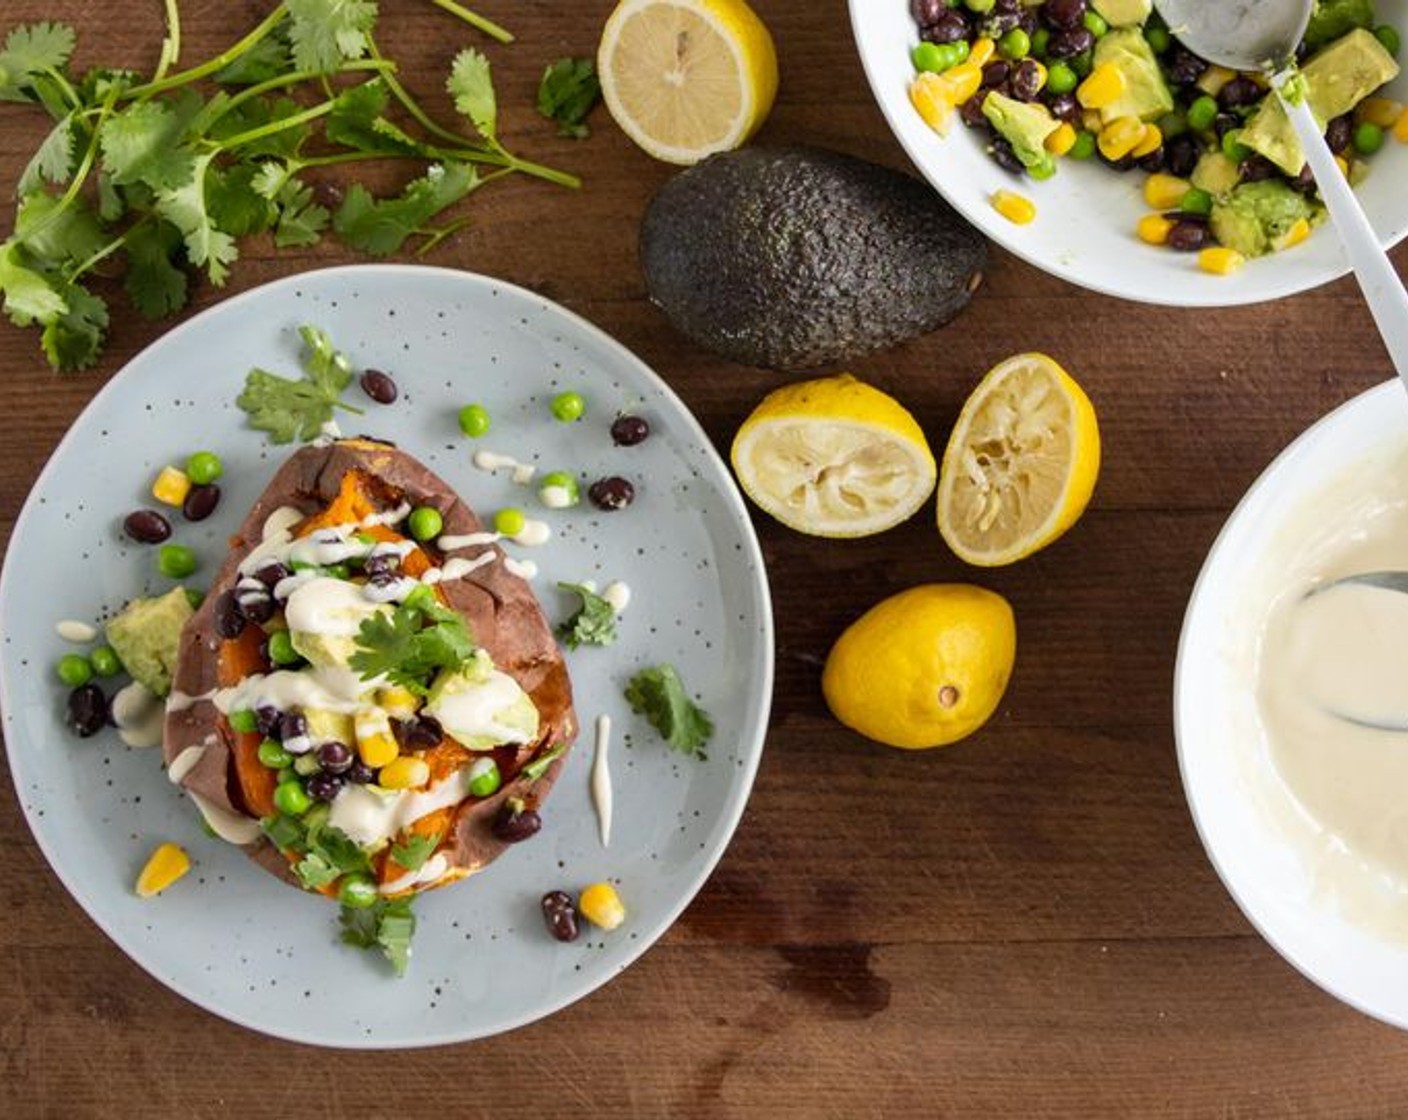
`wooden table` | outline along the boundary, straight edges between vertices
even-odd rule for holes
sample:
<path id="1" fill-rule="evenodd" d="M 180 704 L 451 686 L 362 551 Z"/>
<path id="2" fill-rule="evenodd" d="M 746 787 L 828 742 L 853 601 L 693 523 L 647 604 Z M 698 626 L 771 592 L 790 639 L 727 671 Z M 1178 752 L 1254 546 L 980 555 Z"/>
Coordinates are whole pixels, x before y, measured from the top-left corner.
<path id="1" fill-rule="evenodd" d="M 722 864 L 674 928 L 637 964 L 599 992 L 545 1021 L 480 1044 L 381 1056 L 300 1049 L 244 1031 L 184 1002 L 132 964 L 72 902 L 37 850 L 7 781 L 0 784 L 0 845 L 12 854 L 0 885 L 0 1116 L 23 1117 L 566 1115 L 757 1117 L 1053 1116 L 1402 1116 L 1408 1081 L 1408 1039 L 1334 1001 L 1298 975 L 1252 931 L 1216 878 L 1192 827 L 1179 780 L 1170 718 L 1173 657 L 1185 601 L 1206 550 L 1236 499 L 1281 446 L 1323 412 L 1391 373 L 1356 290 L 1347 280 L 1274 305 L 1222 311 L 1173 311 L 1105 299 L 1048 277 L 995 249 L 985 288 L 952 328 L 858 363 L 854 372 L 901 396 L 939 443 L 976 378 L 998 359 L 1023 348 L 1050 351 L 1079 376 L 1100 411 L 1106 461 L 1093 506 L 1069 538 L 1030 561 L 979 578 L 1012 600 L 1021 631 L 1017 672 L 1001 711 L 985 731 L 947 751 L 913 755 L 867 744 L 829 719 L 818 688 L 820 662 L 844 625 L 885 594 L 924 581 L 976 578 L 944 550 L 926 516 L 881 537 L 851 542 L 809 540 L 756 517 L 775 590 L 778 670 L 772 726 L 750 807 Z M 558 140 L 530 106 L 545 61 L 593 52 L 610 0 L 479 2 L 519 33 L 512 48 L 491 47 L 511 146 L 587 178 L 577 194 L 523 179 L 495 186 L 474 201 L 475 224 L 429 259 L 504 277 L 562 302 L 624 341 L 675 386 L 720 447 L 777 376 L 720 361 L 684 342 L 646 300 L 634 250 L 642 206 L 672 170 L 637 151 L 598 109 L 589 142 Z M 842 1 L 756 0 L 780 47 L 783 89 L 762 140 L 813 142 L 905 167 L 861 76 Z M 120 315 L 97 371 L 59 378 L 38 358 L 35 334 L 0 326 L 7 438 L 0 464 L 0 540 L 7 537 L 33 479 L 66 428 L 104 380 L 166 327 Z M 6 0 L 3 21 L 66 18 L 80 30 L 79 63 L 152 67 L 162 21 L 156 0 Z M 383 0 L 383 38 L 415 89 L 440 104 L 439 76 L 468 36 L 426 2 Z M 330 241 L 310 253 L 249 242 L 226 291 L 198 284 L 192 312 L 246 287 L 353 256 Z M 268 0 L 184 4 L 187 59 L 203 59 L 256 23 Z M 44 126 L 37 111 L 0 104 L 0 183 L 7 198 Z"/>

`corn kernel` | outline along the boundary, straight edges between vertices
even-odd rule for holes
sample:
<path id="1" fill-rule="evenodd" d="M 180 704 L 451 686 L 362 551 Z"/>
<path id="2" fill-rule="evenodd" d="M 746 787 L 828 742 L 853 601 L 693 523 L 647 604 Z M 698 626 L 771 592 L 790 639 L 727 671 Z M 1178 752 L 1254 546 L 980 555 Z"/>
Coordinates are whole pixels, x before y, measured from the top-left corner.
<path id="1" fill-rule="evenodd" d="M 1311 230 L 1310 224 L 1304 217 L 1296 220 L 1282 236 L 1274 241 L 1273 247 L 1278 251 L 1290 248 L 1303 242 L 1309 237 Z"/>
<path id="2" fill-rule="evenodd" d="M 1098 110 L 1083 110 L 1081 127 L 1085 131 L 1090 132 L 1098 136 L 1104 125 L 1101 115 Z"/>
<path id="3" fill-rule="evenodd" d="M 1045 65 L 1039 60 L 1032 58 L 1031 60 L 1037 71 L 1037 90 L 1039 91 L 1045 88 L 1049 75 L 1049 73 Z"/>
<path id="4" fill-rule="evenodd" d="M 1237 271 L 1245 264 L 1245 257 L 1234 249 L 1217 246 L 1201 250 L 1198 255 L 1198 265 L 1203 271 L 1217 275 L 1228 275 Z"/>
<path id="5" fill-rule="evenodd" d="M 164 467 L 158 475 L 152 487 L 152 494 L 155 499 L 166 504 L 179 507 L 183 504 L 192 486 L 190 479 L 182 470 L 169 465 Z"/>
<path id="6" fill-rule="evenodd" d="M 1163 245 L 1167 243 L 1168 236 L 1174 225 L 1173 221 L 1161 214 L 1150 214 L 1142 218 L 1137 225 L 1137 235 L 1143 241 L 1152 245 Z"/>
<path id="7" fill-rule="evenodd" d="M 1234 71 L 1218 65 L 1211 65 L 1200 75 L 1194 84 L 1205 93 L 1213 97 L 1217 96 L 1225 85 L 1237 75 Z"/>
<path id="8" fill-rule="evenodd" d="M 1101 130 L 1098 139 L 1098 145 L 1102 154 L 1109 160 L 1116 161 L 1131 153 L 1145 138 L 1147 126 L 1136 117 L 1124 116 L 1115 119 Z"/>
<path id="9" fill-rule="evenodd" d="M 1142 158 L 1151 154 L 1159 149 L 1163 143 L 1163 137 L 1161 129 L 1156 124 L 1150 123 L 1145 126 L 1144 138 L 1133 148 L 1130 154 L 1136 158 Z"/>
<path id="10" fill-rule="evenodd" d="M 167 842 L 160 845 L 152 854 L 141 871 L 136 883 L 136 893 L 143 898 L 151 897 L 172 885 L 190 870 L 191 862 L 186 852 L 178 844 Z"/>
<path id="11" fill-rule="evenodd" d="M 396 758 L 399 753 L 399 748 L 393 736 L 387 715 L 379 709 L 367 708 L 359 711 L 355 716 L 354 729 L 359 757 L 366 765 L 375 769 L 384 766 Z"/>
<path id="12" fill-rule="evenodd" d="M 978 92 L 982 81 L 982 68 L 968 60 L 955 66 L 938 76 L 946 89 L 948 101 L 953 105 L 960 105 L 966 102 Z"/>
<path id="13" fill-rule="evenodd" d="M 1073 147 L 1077 136 L 1075 129 L 1068 122 L 1062 122 L 1057 129 L 1047 136 L 1044 142 L 1045 149 L 1055 156 L 1063 156 Z"/>
<path id="14" fill-rule="evenodd" d="M 1393 128 L 1393 136 L 1398 142 L 1408 144 L 1408 112 L 1404 112 L 1399 117 Z"/>
<path id="15" fill-rule="evenodd" d="M 402 686 L 390 686 L 378 690 L 376 694 L 377 703 L 390 718 L 405 720 L 414 717 L 418 709 L 418 698 L 411 692 Z"/>
<path id="16" fill-rule="evenodd" d="M 399 756 L 382 766 L 378 775 L 378 784 L 386 789 L 395 790 L 423 788 L 429 781 L 431 774 L 429 764 L 420 758 L 411 756 Z"/>
<path id="17" fill-rule="evenodd" d="M 991 204 L 997 212 L 1015 224 L 1022 225 L 1028 224 L 1036 218 L 1036 207 L 1030 200 L 1014 192 L 1001 189 L 991 195 Z"/>
<path id="18" fill-rule="evenodd" d="M 948 87 L 940 79 L 940 75 L 929 72 L 918 74 L 910 87 L 910 100 L 927 125 L 940 135 L 947 136 L 955 106 L 950 98 Z"/>
<path id="19" fill-rule="evenodd" d="M 1144 184 L 1144 199 L 1151 209 L 1162 211 L 1177 209 L 1191 186 L 1187 180 L 1164 173 L 1151 174 Z"/>
<path id="20" fill-rule="evenodd" d="M 1335 162 L 1343 176 L 1348 177 L 1350 173 L 1350 165 L 1348 160 L 1342 155 L 1335 155 Z"/>
<path id="21" fill-rule="evenodd" d="M 606 930 L 612 930 L 620 926 L 626 916 L 625 908 L 616 890 L 610 883 L 600 882 L 585 888 L 581 893 L 578 906 L 580 913 L 595 925 Z"/>
<path id="22" fill-rule="evenodd" d="M 980 68 L 992 59 L 996 48 L 993 39 L 983 37 L 973 42 L 967 61 L 971 62 Z"/>
<path id="23" fill-rule="evenodd" d="M 1096 66 L 1077 88 L 1077 98 L 1081 105 L 1090 109 L 1100 109 L 1112 104 L 1125 92 L 1127 85 L 1123 72 L 1113 63 L 1106 62 Z"/>
<path id="24" fill-rule="evenodd" d="M 1371 123 L 1387 131 L 1394 128 L 1403 115 L 1404 107 L 1401 103 L 1388 98 L 1370 97 L 1362 101 L 1355 109 L 1355 120 L 1361 123 Z"/>

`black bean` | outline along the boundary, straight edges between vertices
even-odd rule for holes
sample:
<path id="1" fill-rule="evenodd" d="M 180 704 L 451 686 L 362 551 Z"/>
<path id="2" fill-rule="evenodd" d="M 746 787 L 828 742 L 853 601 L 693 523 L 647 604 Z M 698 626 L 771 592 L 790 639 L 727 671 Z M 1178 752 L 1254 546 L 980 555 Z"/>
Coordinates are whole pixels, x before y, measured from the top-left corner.
<path id="1" fill-rule="evenodd" d="M 982 107 L 986 98 L 985 94 L 969 98 L 959 108 L 960 118 L 967 127 L 986 127 L 988 123 Z"/>
<path id="2" fill-rule="evenodd" d="M 339 741 L 333 740 L 320 744 L 317 755 L 319 763 L 323 770 L 330 774 L 345 774 L 354 766 L 355 755 L 347 745 Z"/>
<path id="3" fill-rule="evenodd" d="M 68 724 L 78 736 L 85 738 L 95 735 L 106 725 L 108 716 L 107 700 L 101 688 L 97 684 L 89 683 L 73 689 L 68 698 Z"/>
<path id="4" fill-rule="evenodd" d="M 319 771 L 309 777 L 305 783 L 305 789 L 309 796 L 318 801 L 330 801 L 334 799 L 341 788 L 344 780 L 340 775 L 323 771 Z"/>
<path id="5" fill-rule="evenodd" d="M 579 937 L 579 928 L 576 908 L 572 899 L 566 892 L 555 890 L 545 894 L 540 902 L 549 933 L 557 940 L 563 942 L 573 942 Z"/>
<path id="6" fill-rule="evenodd" d="M 1168 69 L 1169 79 L 1176 85 L 1190 85 L 1196 81 L 1207 68 L 1208 63 L 1179 44 L 1173 48 Z"/>
<path id="7" fill-rule="evenodd" d="M 1332 152 L 1336 154 L 1341 154 L 1350 146 L 1353 130 L 1352 117 L 1347 114 L 1332 119 L 1328 124 L 1325 134 L 1326 141 Z"/>
<path id="8" fill-rule="evenodd" d="M 929 25 L 937 21 L 948 8 L 943 0 L 911 0 L 911 14 L 916 23 L 921 27 Z"/>
<path id="9" fill-rule="evenodd" d="M 1017 175 L 1022 175 L 1025 171 L 1025 167 L 1015 153 L 1010 143 L 1003 137 L 994 133 L 990 145 L 989 152 L 996 163 L 1005 170 Z"/>
<path id="10" fill-rule="evenodd" d="M 1097 154 L 1104 166 L 1116 172 L 1123 173 L 1128 172 L 1136 166 L 1136 158 L 1128 154 L 1118 159 L 1112 160 L 1105 156 L 1097 147 Z"/>
<path id="11" fill-rule="evenodd" d="M 369 369 L 362 374 L 359 383 L 364 393 L 376 403 L 387 405 L 394 403 L 399 394 L 398 386 L 391 376 L 381 370 Z"/>
<path id="12" fill-rule="evenodd" d="M 366 785 L 372 783 L 376 776 L 375 771 L 359 759 L 354 761 L 344 777 L 345 783 L 350 784 Z"/>
<path id="13" fill-rule="evenodd" d="M 1002 86 L 1009 78 L 1011 71 L 1011 66 L 1008 61 L 1001 59 L 994 59 L 983 66 L 981 73 L 980 89 L 992 89 Z"/>
<path id="14" fill-rule="evenodd" d="M 1164 168 L 1166 159 L 1164 146 L 1160 146 L 1152 152 L 1136 159 L 1136 166 L 1141 170 L 1150 174 L 1161 172 Z"/>
<path id="15" fill-rule="evenodd" d="M 399 577 L 401 562 L 400 556 L 393 552 L 382 552 L 368 556 L 364 564 L 364 570 L 369 579 L 375 580 L 379 577 L 386 577 L 395 578 Z"/>
<path id="16" fill-rule="evenodd" d="M 1220 138 L 1230 131 L 1241 128 L 1243 123 L 1240 117 L 1234 113 L 1224 112 L 1218 112 L 1214 119 L 1213 125 L 1216 135 Z"/>
<path id="17" fill-rule="evenodd" d="M 650 427 L 648 421 L 639 416 L 624 414 L 617 417 L 611 425 L 610 432 L 614 443 L 618 446 L 635 446 L 647 439 L 650 433 Z"/>
<path id="18" fill-rule="evenodd" d="M 208 518 L 218 506 L 221 495 L 220 487 L 215 484 L 198 484 L 191 487 L 182 505 L 183 516 L 189 521 L 198 522 Z"/>
<path id="19" fill-rule="evenodd" d="M 1006 33 L 1018 27 L 1021 21 L 1021 16 L 1019 10 L 1002 8 L 996 6 L 979 22 L 979 31 L 982 36 L 996 40 L 1001 38 Z"/>
<path id="20" fill-rule="evenodd" d="M 440 743 L 444 735 L 441 724 L 433 717 L 426 715 L 409 721 L 404 731 L 406 744 L 412 749 L 427 749 Z"/>
<path id="21" fill-rule="evenodd" d="M 630 505 L 634 498 L 634 486 L 626 479 L 616 475 L 593 482 L 588 490 L 588 497 L 595 506 L 604 511 L 614 511 L 623 509 Z"/>
<path id="22" fill-rule="evenodd" d="M 1275 177 L 1280 174 L 1279 168 L 1269 160 L 1259 154 L 1255 154 L 1240 163 L 1239 170 L 1241 182 L 1257 182 Z"/>
<path id="23" fill-rule="evenodd" d="M 1083 111 L 1076 96 L 1071 92 L 1061 94 L 1049 94 L 1046 99 L 1047 106 L 1054 118 L 1070 124 L 1077 129 L 1081 128 L 1083 123 Z"/>
<path id="24" fill-rule="evenodd" d="M 521 803 L 511 799 L 504 802 L 492 823 L 492 832 L 498 839 L 510 843 L 517 843 L 527 839 L 536 834 L 542 827 L 541 817 L 535 810 L 524 808 Z"/>
<path id="25" fill-rule="evenodd" d="M 290 569 L 281 562 L 277 561 L 270 561 L 260 566 L 254 573 L 254 577 L 271 589 L 284 579 L 292 574 Z"/>
<path id="26" fill-rule="evenodd" d="M 1212 235 L 1205 221 L 1185 216 L 1176 221 L 1169 232 L 1166 243 L 1173 250 L 1184 252 L 1198 251 L 1212 243 Z"/>
<path id="27" fill-rule="evenodd" d="M 250 622 L 261 625 L 272 618 L 276 609 L 274 601 L 267 592 L 248 590 L 238 590 L 236 594 L 236 602 L 241 614 Z"/>
<path id="28" fill-rule="evenodd" d="M 243 632 L 247 621 L 240 611 L 233 592 L 225 591 L 216 599 L 213 612 L 215 630 L 220 637 L 228 640 L 236 638 Z"/>
<path id="29" fill-rule="evenodd" d="M 283 713 L 280 718 L 278 732 L 278 740 L 285 742 L 289 740 L 307 736 L 308 732 L 307 720 L 303 714 L 296 712 Z"/>
<path id="30" fill-rule="evenodd" d="M 1298 174 L 1289 180 L 1291 187 L 1301 193 L 1312 194 L 1316 191 L 1317 185 L 1309 163 L 1306 163 Z"/>
<path id="31" fill-rule="evenodd" d="M 1260 100 L 1264 92 L 1260 86 L 1250 78 L 1240 75 L 1229 80 L 1218 93 L 1217 100 L 1222 109 L 1234 109 L 1252 104 Z"/>
<path id="32" fill-rule="evenodd" d="M 1165 167 L 1170 174 L 1180 177 L 1186 177 L 1192 174 L 1200 155 L 1196 140 L 1191 135 L 1183 134 L 1171 138 L 1165 145 Z"/>
<path id="33" fill-rule="evenodd" d="M 1080 26 L 1087 9 L 1087 0 L 1047 0 L 1041 7 L 1041 16 L 1048 25 L 1054 29 L 1073 28 Z"/>
<path id="34" fill-rule="evenodd" d="M 1037 98 L 1044 80 L 1042 67 L 1034 59 L 1024 58 L 1014 67 L 1010 81 L 1013 97 L 1019 101 L 1030 102 Z"/>
<path id="35" fill-rule="evenodd" d="M 276 708 L 267 704 L 256 707 L 254 711 L 257 731 L 262 735 L 277 739 L 282 713 Z"/>
<path id="36" fill-rule="evenodd" d="M 132 539 L 143 544 L 155 544 L 166 540 L 172 535 L 172 528 L 167 518 L 157 511 L 148 509 L 139 509 L 127 515 L 123 523 L 124 531 Z"/>
<path id="37" fill-rule="evenodd" d="M 1095 40 L 1093 34 L 1082 26 L 1071 28 L 1064 28 L 1053 31 L 1048 40 L 1047 51 L 1047 59 L 1060 60 L 1072 58 L 1093 48 Z"/>
<path id="38" fill-rule="evenodd" d="M 941 13 L 937 19 L 923 27 L 920 34 L 922 40 L 938 44 L 944 44 L 967 39 L 970 33 L 968 21 L 964 14 L 956 9 L 948 8 Z"/>

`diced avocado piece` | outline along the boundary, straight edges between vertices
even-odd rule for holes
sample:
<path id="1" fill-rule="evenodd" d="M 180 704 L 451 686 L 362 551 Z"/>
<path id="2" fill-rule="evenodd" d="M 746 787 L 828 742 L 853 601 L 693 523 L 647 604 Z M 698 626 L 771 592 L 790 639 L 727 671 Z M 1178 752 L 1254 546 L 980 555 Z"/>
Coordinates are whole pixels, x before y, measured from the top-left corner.
<path id="1" fill-rule="evenodd" d="M 1371 32 L 1356 28 L 1311 57 L 1300 69 L 1305 97 L 1313 114 L 1321 124 L 1351 111 L 1359 102 L 1399 74 L 1399 68 L 1392 56 Z M 1279 98 L 1267 96 L 1241 132 L 1240 141 L 1294 177 L 1305 164 L 1303 149 Z"/>
<path id="2" fill-rule="evenodd" d="M 1153 51 L 1140 29 L 1131 27 L 1112 30 L 1097 40 L 1092 59 L 1093 66 L 1109 64 L 1118 69 L 1124 79 L 1125 89 L 1114 101 L 1100 110 L 1102 122 L 1106 123 L 1120 117 L 1136 117 L 1145 121 L 1157 120 L 1174 109 L 1174 100 Z"/>
<path id="3" fill-rule="evenodd" d="M 1097 13 L 1113 28 L 1131 27 L 1139 28 L 1148 20 L 1152 13 L 1152 0 L 1091 0 L 1092 5 Z"/>
<path id="4" fill-rule="evenodd" d="M 131 676 L 159 698 L 169 694 L 178 657 L 181 631 L 194 611 L 184 589 L 178 587 L 157 598 L 133 600 L 105 626 L 106 638 Z"/>
<path id="5" fill-rule="evenodd" d="M 1372 28 L 1375 17 L 1372 0 L 1316 0 L 1304 37 L 1307 48 L 1312 52 L 1357 28 Z"/>
<path id="6" fill-rule="evenodd" d="M 1044 141 L 1060 124 L 1044 105 L 1019 101 L 997 92 L 988 93 L 982 105 L 983 114 L 993 126 L 1011 145 L 1016 156 L 1033 176 L 1039 179 L 1049 177 L 1055 170 L 1054 159 L 1044 146 Z"/>
<path id="7" fill-rule="evenodd" d="M 1227 195 L 1236 187 L 1240 180 L 1240 172 L 1238 164 L 1220 151 L 1211 151 L 1203 154 L 1199 159 L 1190 178 L 1192 185 L 1217 198 Z"/>
<path id="8" fill-rule="evenodd" d="M 295 651 L 316 667 L 350 669 L 350 659 L 356 650 L 356 634 L 362 623 L 378 614 L 391 613 L 393 606 L 368 601 L 356 585 L 328 578 L 317 578 L 295 589 L 285 605 L 285 616 L 289 624 L 290 641 Z"/>
<path id="9" fill-rule="evenodd" d="M 315 708 L 302 708 L 302 712 L 307 722 L 308 736 L 314 744 L 335 741 L 348 745 L 355 743 L 354 719 L 351 715 L 340 712 Z"/>
<path id="10" fill-rule="evenodd" d="M 1225 198 L 1214 201 L 1210 220 L 1211 230 L 1222 244 L 1249 257 L 1263 255 L 1274 250 L 1296 222 L 1303 219 L 1309 222 L 1318 220 L 1320 211 L 1307 198 L 1279 180 L 1271 179 L 1240 185 Z"/>
<path id="11" fill-rule="evenodd" d="M 487 651 L 477 650 L 473 658 L 455 671 L 443 670 L 433 682 L 423 711 L 437 720 L 448 735 L 470 749 L 481 750 L 505 743 L 527 743 L 538 737 L 539 713 L 531 698 L 512 677 L 496 669 Z"/>

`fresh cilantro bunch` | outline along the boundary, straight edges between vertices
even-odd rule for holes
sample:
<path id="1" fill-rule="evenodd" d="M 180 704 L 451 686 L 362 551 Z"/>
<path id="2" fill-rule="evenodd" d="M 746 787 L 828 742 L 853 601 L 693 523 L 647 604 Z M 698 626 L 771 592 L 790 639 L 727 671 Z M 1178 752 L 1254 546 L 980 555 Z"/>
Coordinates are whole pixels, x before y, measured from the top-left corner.
<path id="1" fill-rule="evenodd" d="M 625 697 L 635 713 L 644 715 L 673 748 L 687 755 L 703 760 L 707 758 L 704 746 L 715 731 L 712 720 L 690 697 L 678 672 L 672 664 L 665 663 L 639 671 L 631 678 L 625 690 Z"/>
<path id="2" fill-rule="evenodd" d="M 472 657 L 476 647 L 463 619 L 458 613 L 440 604 L 428 588 L 417 589 L 391 612 L 381 612 L 363 620 L 355 639 L 356 649 L 348 663 L 364 680 L 384 676 L 389 683 L 402 686 L 420 695 L 426 692 L 426 680 L 441 669 L 455 670 Z"/>
<path id="3" fill-rule="evenodd" d="M 450 128 L 432 119 L 397 80 L 395 63 L 382 56 L 373 37 L 378 8 L 373 0 L 283 0 L 241 40 L 210 60 L 176 72 L 180 44 L 179 5 L 167 0 L 168 30 L 155 71 L 149 79 L 132 71 L 96 68 L 78 76 L 68 69 L 76 38 L 71 27 L 47 22 L 13 28 L 0 48 L 0 100 L 34 103 L 55 122 L 19 179 L 14 230 L 0 245 L 0 288 L 4 311 L 16 325 L 39 327 L 41 348 L 54 368 L 72 370 L 89 367 L 101 352 L 109 321 L 109 307 L 89 286 L 94 276 L 120 276 L 131 304 L 148 319 L 171 315 L 187 303 L 190 270 L 202 270 L 214 286 L 224 285 L 245 236 L 268 232 L 278 247 L 314 245 L 330 228 L 348 246 L 378 257 L 398 252 L 413 238 L 424 252 L 465 224 L 466 219 L 441 220 L 442 213 L 492 178 L 520 171 L 566 186 L 579 186 L 577 178 L 511 155 L 498 139 L 495 95 L 487 58 L 470 48 L 456 57 L 446 84 L 463 119 Z M 306 172 L 370 159 L 412 160 L 424 169 L 399 194 L 381 199 L 353 184 L 334 211 L 319 201 Z M 431 2 L 502 42 L 511 38 L 505 30 L 449 0 Z"/>
<path id="4" fill-rule="evenodd" d="M 297 381 L 257 368 L 248 371 L 244 389 L 235 403 L 248 414 L 251 427 L 267 432 L 275 444 L 289 443 L 296 437 L 306 441 L 317 437 L 324 424 L 332 419 L 334 407 L 361 415 L 363 410 L 340 400 L 340 394 L 352 380 L 352 367 L 346 356 L 336 350 L 327 333 L 312 325 L 303 325 L 299 332 L 305 344 L 303 359 L 305 376 Z"/>

